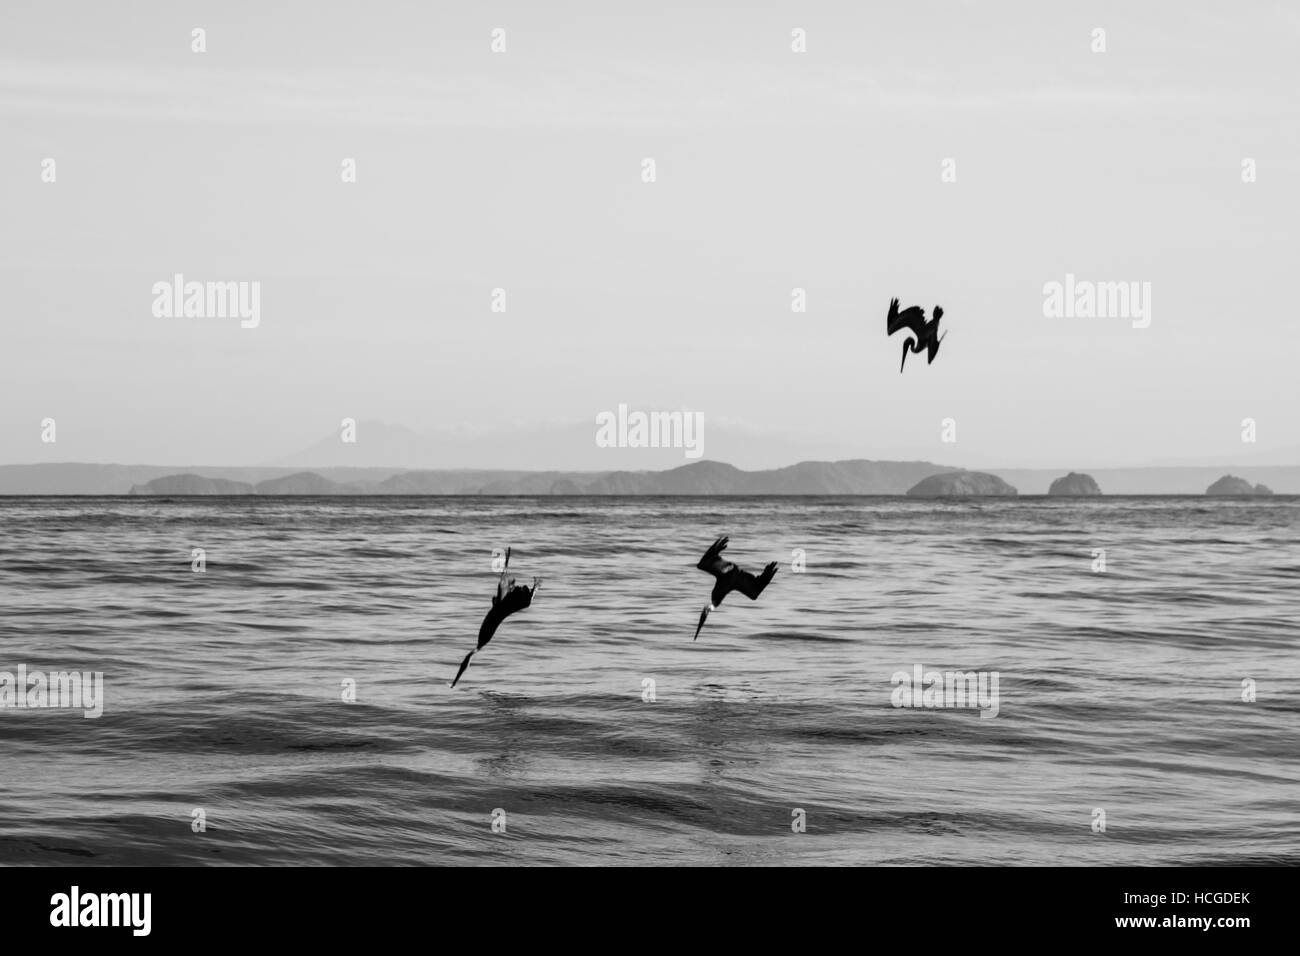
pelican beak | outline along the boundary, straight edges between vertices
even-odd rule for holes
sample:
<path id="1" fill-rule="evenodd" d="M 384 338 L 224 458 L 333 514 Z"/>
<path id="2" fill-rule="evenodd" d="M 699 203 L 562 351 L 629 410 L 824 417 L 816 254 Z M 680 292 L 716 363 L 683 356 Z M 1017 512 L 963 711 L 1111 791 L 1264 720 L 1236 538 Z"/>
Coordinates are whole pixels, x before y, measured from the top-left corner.
<path id="1" fill-rule="evenodd" d="M 705 606 L 702 611 L 693 641 L 697 639 L 700 632 L 709 614 L 713 610 L 713 606 L 711 604 Z"/>

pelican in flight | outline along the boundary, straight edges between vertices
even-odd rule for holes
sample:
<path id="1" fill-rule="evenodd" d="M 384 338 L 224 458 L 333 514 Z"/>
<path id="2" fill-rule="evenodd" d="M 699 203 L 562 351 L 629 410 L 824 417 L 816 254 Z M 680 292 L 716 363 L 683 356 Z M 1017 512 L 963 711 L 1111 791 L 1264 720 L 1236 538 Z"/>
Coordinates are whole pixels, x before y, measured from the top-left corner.
<path id="1" fill-rule="evenodd" d="M 505 562 L 490 609 L 481 624 L 476 648 L 468 653 L 462 662 L 458 672 L 450 687 L 454 688 L 469 665 L 474 654 L 486 646 L 500 625 L 510 614 L 529 607 L 540 584 L 540 578 L 534 578 L 532 587 L 516 584 L 516 579 L 508 576 L 508 567 L 510 556 L 510 548 L 506 549 Z"/>
<path id="2" fill-rule="evenodd" d="M 739 591 L 752 601 L 757 599 L 775 575 L 777 568 L 777 562 L 770 562 L 758 576 L 748 572 L 721 556 L 728 544 L 729 538 L 723 535 L 717 539 L 700 560 L 696 567 L 713 575 L 717 582 L 712 591 L 709 604 L 703 608 L 693 640 L 698 639 L 698 635 L 710 613 L 718 607 L 730 592 Z"/>
<path id="3" fill-rule="evenodd" d="M 939 323 L 944 313 L 941 306 L 935 305 L 933 319 L 927 322 L 924 309 L 914 305 L 899 313 L 899 299 L 892 298 L 887 316 L 887 337 L 903 329 L 909 330 L 914 338 L 904 338 L 899 372 L 904 371 L 906 358 L 909 350 L 916 355 L 926 351 L 928 364 L 932 363 L 947 332 L 938 335 Z"/>

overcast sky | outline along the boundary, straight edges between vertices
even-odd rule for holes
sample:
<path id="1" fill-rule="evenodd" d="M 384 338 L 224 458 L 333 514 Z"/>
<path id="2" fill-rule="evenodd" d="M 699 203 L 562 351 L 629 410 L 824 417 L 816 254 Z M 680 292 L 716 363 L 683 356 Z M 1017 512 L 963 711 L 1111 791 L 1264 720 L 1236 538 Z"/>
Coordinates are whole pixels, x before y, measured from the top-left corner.
<path id="1" fill-rule="evenodd" d="M 4 1 L 0 25 L 0 460 L 250 464 L 282 458 L 338 430 L 340 419 L 382 420 L 420 430 L 586 421 L 616 406 L 699 410 L 711 422 L 836 443 L 857 456 L 1097 466 L 1174 457 L 1215 458 L 1241 451 L 1241 419 L 1256 419 L 1259 450 L 1300 445 L 1300 327 L 1293 313 L 1300 197 L 1300 12 L 1282 3 L 1088 3 L 812 3 L 718 4 L 392 3 L 69 3 Z M 261 320 L 155 317 L 152 287 L 179 272 L 188 280 L 261 282 Z M 1150 327 L 1122 318 L 1045 317 L 1043 285 L 1066 277 L 1152 284 Z M 941 303 L 948 335 L 933 365 L 914 355 L 899 375 L 900 336 L 885 337 L 885 313 L 892 296 L 929 310 Z M 956 419 L 957 444 L 940 444 L 940 421 Z M 41 419 L 57 420 L 56 445 L 41 444 Z M 791 313 L 792 288 L 807 289 L 807 313 Z M 492 289 L 506 289 L 506 313 L 491 312 Z M 193 28 L 206 29 L 206 53 L 191 52 Z M 357 182 L 342 183 L 341 162 L 356 159 Z M 806 30 L 807 53 L 791 51 L 793 29 Z M 1243 159 L 1255 160 L 1258 182 L 1242 183 Z M 657 181 L 642 182 L 642 159 L 655 159 Z M 956 182 L 940 181 L 943 159 L 955 160 Z M 505 29 L 506 53 L 490 51 L 496 27 Z M 56 182 L 41 182 L 44 159 L 55 159 Z M 1094 28 L 1104 28 L 1106 52 L 1093 52 Z"/>

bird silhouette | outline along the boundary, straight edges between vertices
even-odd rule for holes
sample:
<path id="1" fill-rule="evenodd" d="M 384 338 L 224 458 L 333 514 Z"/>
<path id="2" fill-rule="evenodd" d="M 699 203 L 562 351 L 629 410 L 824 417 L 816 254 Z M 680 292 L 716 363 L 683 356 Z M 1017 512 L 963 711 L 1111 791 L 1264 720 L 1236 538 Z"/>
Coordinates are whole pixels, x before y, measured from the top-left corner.
<path id="1" fill-rule="evenodd" d="M 507 575 L 511 551 L 509 546 L 506 551 L 504 566 L 498 582 L 497 590 L 492 600 L 492 604 L 480 627 L 476 648 L 467 654 L 450 686 L 454 688 L 469 665 L 472 657 L 486 646 L 502 622 L 510 615 L 531 605 L 534 596 L 540 584 L 540 578 L 534 578 L 532 587 L 516 584 L 516 579 Z"/>
<path id="2" fill-rule="evenodd" d="M 942 340 L 947 334 L 937 335 L 939 322 L 943 314 L 942 306 L 935 306 L 933 319 L 927 323 L 924 310 L 916 305 L 899 312 L 899 300 L 893 297 L 887 317 L 887 335 L 892 336 L 895 332 L 905 328 L 912 332 L 914 339 L 904 338 L 900 374 L 904 370 L 906 358 L 909 351 L 916 353 L 927 351 L 927 364 L 932 363 L 936 355 Z"/>
<path id="3" fill-rule="evenodd" d="M 703 608 L 693 640 L 696 640 L 709 614 L 718 607 L 730 592 L 739 591 L 752 601 L 757 599 L 776 574 L 777 562 L 768 563 L 760 575 L 754 575 L 722 557 L 722 553 L 728 545 L 729 537 L 722 536 L 708 549 L 697 565 L 699 569 L 712 574 L 717 582 L 712 591 L 709 604 Z"/>

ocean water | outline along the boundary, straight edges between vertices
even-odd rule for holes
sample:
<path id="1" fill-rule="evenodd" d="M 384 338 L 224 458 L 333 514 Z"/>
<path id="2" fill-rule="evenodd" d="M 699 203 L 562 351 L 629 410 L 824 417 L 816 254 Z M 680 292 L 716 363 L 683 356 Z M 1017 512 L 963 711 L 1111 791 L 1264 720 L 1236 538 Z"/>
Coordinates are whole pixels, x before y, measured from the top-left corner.
<path id="1" fill-rule="evenodd" d="M 1300 499 L 1117 498 L 920 501 L 896 498 L 546 498 L 0 498 L 0 669 L 103 671 L 103 716 L 68 709 L 0 708 L 0 864 L 1077 864 L 1300 863 Z M 894 675 L 917 667 L 999 674 L 997 716 L 969 708 L 893 707 Z M 718 534 L 731 536 L 728 557 L 753 571 L 776 559 L 782 568 L 757 603 L 732 594 L 693 643 L 690 636 L 714 581 L 693 566 Z M 491 551 L 509 545 L 513 575 L 544 579 L 533 606 L 507 620 L 453 691 L 446 686 L 474 640 L 496 584 Z M 191 548 L 206 550 L 206 571 L 192 571 Z M 1106 572 L 1094 572 L 1094 549 L 1105 549 Z"/>

